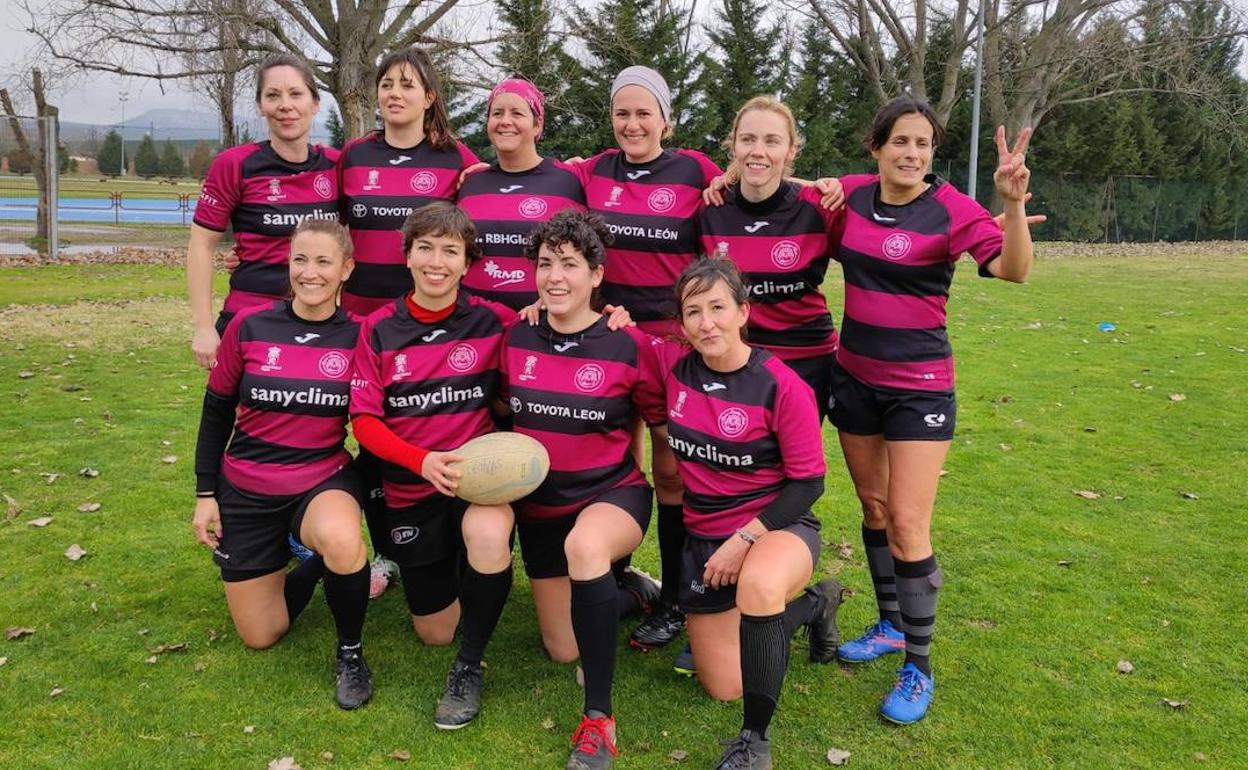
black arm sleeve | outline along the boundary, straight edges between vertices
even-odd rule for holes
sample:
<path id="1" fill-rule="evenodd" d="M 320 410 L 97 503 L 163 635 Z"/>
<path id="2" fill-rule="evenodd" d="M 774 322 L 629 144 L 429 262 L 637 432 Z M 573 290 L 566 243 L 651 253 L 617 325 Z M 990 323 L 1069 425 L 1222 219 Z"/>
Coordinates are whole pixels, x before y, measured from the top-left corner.
<path id="1" fill-rule="evenodd" d="M 204 399 L 195 455 L 195 471 L 197 479 L 196 489 L 198 494 L 207 493 L 215 493 L 217 482 L 226 448 L 235 424 L 235 412 L 238 402 L 238 398 L 224 398 L 207 390 Z"/>
<path id="2" fill-rule="evenodd" d="M 767 505 L 757 518 L 769 530 L 781 529 L 794 523 L 809 511 L 822 494 L 824 489 L 824 479 L 820 477 L 806 479 L 788 479 L 775 499 Z"/>

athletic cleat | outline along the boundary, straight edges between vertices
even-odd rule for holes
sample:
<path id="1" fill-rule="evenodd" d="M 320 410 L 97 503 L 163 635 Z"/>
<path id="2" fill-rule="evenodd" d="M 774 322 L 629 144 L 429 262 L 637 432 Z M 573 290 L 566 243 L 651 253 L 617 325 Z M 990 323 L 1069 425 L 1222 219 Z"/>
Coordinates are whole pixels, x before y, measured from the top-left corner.
<path id="1" fill-rule="evenodd" d="M 663 603 L 658 605 L 632 633 L 629 642 L 632 647 L 644 651 L 649 651 L 663 646 L 671 642 L 684 630 L 686 622 L 684 613 L 672 604 Z"/>
<path id="2" fill-rule="evenodd" d="M 393 563 L 378 555 L 370 564 L 369 599 L 376 599 L 385 593 L 391 582 L 395 570 Z"/>
<path id="3" fill-rule="evenodd" d="M 817 598 L 817 602 L 814 616 L 807 626 L 809 641 L 809 660 L 815 663 L 829 663 L 836 658 L 839 640 L 839 629 L 837 623 L 837 613 L 845 592 L 844 588 L 835 578 L 827 578 L 816 585 L 805 589 Z"/>
<path id="4" fill-rule="evenodd" d="M 770 742 L 750 730 L 742 730 L 737 737 L 720 742 L 725 746 L 725 750 L 714 770 L 770 770 L 773 766 L 770 751 Z"/>
<path id="5" fill-rule="evenodd" d="M 893 689 L 884 697 L 880 710 L 881 716 L 891 722 L 902 725 L 914 723 L 924 718 L 932 699 L 934 682 L 933 677 L 922 672 L 912 663 L 907 663 L 899 670 L 897 681 Z"/>
<path id="6" fill-rule="evenodd" d="M 632 566 L 627 566 L 622 572 L 619 585 L 637 598 L 642 614 L 649 615 L 658 603 L 661 591 L 661 583 L 647 573 Z"/>
<path id="7" fill-rule="evenodd" d="M 354 650 L 339 650 L 336 663 L 336 702 L 343 709 L 352 710 L 363 706 L 372 698 L 373 688 L 370 672 L 358 644 Z"/>
<path id="8" fill-rule="evenodd" d="M 608 770 L 613 767 L 613 758 L 619 754 L 615 744 L 616 731 L 614 718 L 610 716 L 592 718 L 584 714 L 581 721 L 571 739 L 573 749 L 564 770 Z"/>
<path id="9" fill-rule="evenodd" d="M 444 691 L 436 706 L 434 723 L 437 728 L 445 730 L 457 730 L 467 725 L 476 718 L 480 710 L 483 686 L 483 668 L 479 665 L 470 665 L 456 659 L 448 673 Z"/>
<path id="10" fill-rule="evenodd" d="M 852 663 L 869 662 L 888 654 L 903 652 L 905 645 L 904 633 L 898 629 L 887 619 L 882 619 L 866 628 L 862 636 L 846 642 L 839 647 L 837 654 L 841 661 Z"/>
<path id="11" fill-rule="evenodd" d="M 291 532 L 288 536 L 288 542 L 292 555 L 300 561 L 305 561 L 313 556 L 314 552 L 305 546 L 295 537 Z"/>
<path id="12" fill-rule="evenodd" d="M 694 676 L 696 673 L 696 666 L 690 644 L 687 643 L 680 653 L 678 653 L 674 661 L 673 668 L 677 674 L 685 676 Z"/>

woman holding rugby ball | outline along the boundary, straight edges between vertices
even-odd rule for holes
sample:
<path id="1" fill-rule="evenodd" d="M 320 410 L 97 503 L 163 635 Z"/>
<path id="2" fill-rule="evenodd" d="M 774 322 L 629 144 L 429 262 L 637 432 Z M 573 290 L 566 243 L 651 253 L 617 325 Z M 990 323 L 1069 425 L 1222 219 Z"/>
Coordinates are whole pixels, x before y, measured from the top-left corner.
<path id="1" fill-rule="evenodd" d="M 338 291 L 353 269 L 350 242 L 344 229 L 334 221 L 308 218 L 297 227 L 291 241 L 288 268 L 291 298 L 243 309 L 228 324 L 207 385 L 196 452 L 197 497 L 193 525 L 198 541 L 211 548 L 221 572 L 230 613 L 239 636 L 248 647 L 262 649 L 275 645 L 309 601 L 321 576 L 338 635 L 336 702 L 345 710 L 366 704 L 372 693 L 371 675 L 362 654 L 361 637 L 367 604 L 368 573 L 360 526 L 360 488 L 345 447 L 349 380 L 358 324 L 338 308 Z M 289 534 L 294 534 L 316 554 L 287 573 Z"/>

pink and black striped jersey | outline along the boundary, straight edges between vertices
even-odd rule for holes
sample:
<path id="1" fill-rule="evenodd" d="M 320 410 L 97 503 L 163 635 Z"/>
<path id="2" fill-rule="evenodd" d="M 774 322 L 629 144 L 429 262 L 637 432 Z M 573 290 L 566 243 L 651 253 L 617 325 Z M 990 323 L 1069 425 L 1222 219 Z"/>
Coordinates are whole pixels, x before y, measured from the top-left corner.
<path id="1" fill-rule="evenodd" d="M 246 307 L 268 304 L 285 296 L 289 287 L 288 263 L 290 236 L 298 223 L 307 218 L 338 219 L 338 185 L 334 165 L 338 158 L 338 151 L 330 147 L 310 146 L 307 161 L 297 164 L 284 160 L 264 141 L 225 149 L 215 157 L 207 173 L 196 207 L 193 223 L 210 230 L 223 232 L 232 227 L 240 263 L 230 276 L 230 289 L 224 304 L 225 313 L 235 313 Z"/>
<path id="2" fill-rule="evenodd" d="M 500 381 L 499 368 L 504 332 L 516 319 L 516 313 L 503 306 L 461 293 L 450 316 L 431 325 L 414 319 L 402 297 L 366 318 L 360 329 L 351 384 L 350 416 L 372 415 L 382 420 L 400 439 L 433 451 L 448 451 L 492 430 L 491 408 L 499 394 Z M 388 508 L 403 508 L 440 493 L 422 477 L 394 464 L 383 463 L 383 484 Z"/>
<path id="3" fill-rule="evenodd" d="M 360 325 L 341 310 L 325 321 L 309 321 L 297 317 L 288 301 L 279 301 L 266 306 L 253 306 L 238 313 L 226 327 L 207 386 L 210 392 L 224 399 L 238 399 L 235 424 L 221 468 L 231 485 L 245 491 L 265 495 L 295 495 L 313 488 L 341 469 L 351 458 L 344 447 L 353 353 Z"/>
<path id="4" fill-rule="evenodd" d="M 468 176 L 459 192 L 458 203 L 472 218 L 477 229 L 477 241 L 483 256 L 471 266 L 462 281 L 462 286 L 472 293 L 519 310 L 537 300 L 532 263 L 523 255 L 529 235 L 537 224 L 548 220 L 563 209 L 585 210 L 585 195 L 579 178 L 571 166 L 546 157 L 536 168 L 520 172 L 506 172 L 495 163 L 488 169 Z"/>
<path id="5" fill-rule="evenodd" d="M 338 164 L 343 220 L 349 227 L 354 247 L 356 266 L 342 293 L 342 305 L 353 312 L 364 316 L 411 291 L 413 284 L 402 247 L 401 225 L 411 211 L 435 200 L 453 200 L 460 173 L 465 167 L 479 162 L 474 153 L 460 142 L 453 150 L 437 150 L 426 139 L 413 148 L 401 149 L 389 146 L 380 130 L 350 142 L 344 147 Z"/>
<path id="6" fill-rule="evenodd" d="M 584 186 L 588 209 L 603 216 L 615 240 L 607 250 L 602 296 L 606 302 L 626 307 L 641 329 L 657 336 L 678 335 L 677 310 L 672 291 L 678 276 L 699 252 L 697 217 L 702 191 L 721 171 L 706 155 L 692 150 L 668 149 L 653 161 L 636 165 L 627 161 L 622 151 L 613 148 L 591 158 L 576 167 Z"/>
<path id="7" fill-rule="evenodd" d="M 854 175 L 841 178 L 847 201 L 839 235 L 838 259 L 842 265 L 845 283 L 845 307 L 837 361 L 850 375 L 870 386 L 906 390 L 951 391 L 955 382 L 953 355 L 946 332 L 946 304 L 956 261 L 968 251 L 979 265 L 980 274 L 987 276 L 987 264 L 1002 252 L 1003 231 L 982 206 L 933 174 L 925 179 L 931 186 L 915 200 L 903 206 L 885 205 L 879 199 L 879 183 L 877 175 Z"/>
<path id="8" fill-rule="evenodd" d="M 813 390 L 768 350 L 753 349 L 745 367 L 726 374 L 710 370 L 695 351 L 680 359 L 666 378 L 668 441 L 675 453 L 684 487 L 684 521 L 689 532 L 703 538 L 727 537 L 754 518 L 777 496 L 786 481 L 822 478 L 826 471 L 820 426 Z"/>
<path id="9" fill-rule="evenodd" d="M 576 512 L 605 491 L 621 486 L 646 483 L 629 450 L 631 420 L 636 413 L 651 425 L 664 423 L 662 377 L 656 340 L 633 327 L 610 332 L 605 316 L 579 334 L 565 335 L 552 330 L 544 313 L 538 326 L 519 322 L 508 331 L 502 367 L 516 432 L 534 437 L 546 447 L 552 461 L 548 477 L 537 490 L 516 504 L 517 515 L 527 519 L 553 518 Z"/>
<path id="10" fill-rule="evenodd" d="M 830 355 L 837 349 L 837 335 L 821 286 L 827 270 L 831 249 L 829 233 L 839 213 L 828 212 L 820 204 L 820 193 L 815 189 L 783 181 L 775 194 L 756 204 L 745 199 L 736 185 L 726 193 L 723 206 L 705 206 L 699 216 L 703 253 L 729 257 L 740 269 L 749 289 L 752 306 L 748 325 L 749 343 L 765 348 L 786 361 Z"/>

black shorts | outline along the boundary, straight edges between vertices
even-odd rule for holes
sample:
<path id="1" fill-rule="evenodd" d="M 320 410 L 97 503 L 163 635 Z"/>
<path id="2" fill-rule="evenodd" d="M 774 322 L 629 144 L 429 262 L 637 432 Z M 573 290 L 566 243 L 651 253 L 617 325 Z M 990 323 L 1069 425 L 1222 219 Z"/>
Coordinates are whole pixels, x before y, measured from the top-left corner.
<path id="1" fill-rule="evenodd" d="M 832 370 L 835 360 L 834 354 L 811 358 L 783 360 L 799 377 L 811 387 L 814 392 L 821 426 L 828 413 L 828 406 L 832 389 Z"/>
<path id="2" fill-rule="evenodd" d="M 401 566 L 423 566 L 437 563 L 456 556 L 463 549 L 462 520 L 469 503 L 461 499 L 436 493 L 431 497 L 401 509 L 386 508 L 383 531 L 376 533 L 374 541 L 381 555 Z"/>
<path id="3" fill-rule="evenodd" d="M 344 490 L 359 501 L 361 496 L 358 478 L 348 465 L 311 490 L 297 495 L 281 496 L 258 495 L 238 489 L 220 475 L 216 495 L 224 532 L 213 554 L 214 562 L 220 567 L 223 581 L 238 582 L 274 572 L 285 567 L 292 557 L 288 537 L 293 534 L 297 540 L 300 528 L 308 506 L 315 497 L 328 490 Z"/>
<path id="4" fill-rule="evenodd" d="M 569 576 L 564 544 L 567 536 L 573 528 L 579 515 L 579 511 L 558 518 L 519 520 L 517 528 L 526 575 L 531 579 L 543 579 Z M 643 534 L 647 531 L 651 513 L 653 490 L 647 485 L 631 485 L 612 488 L 586 503 L 582 510 L 596 503 L 609 503 L 623 509 L 637 522 Z"/>
<path id="5" fill-rule="evenodd" d="M 691 533 L 687 535 L 682 556 L 678 602 L 681 610 L 688 614 L 713 614 L 734 609 L 737 588 L 735 584 L 714 589 L 702 582 L 706 562 L 728 538 L 702 538 Z M 807 514 L 794 523 L 780 530 L 797 535 L 806 545 L 810 551 L 813 566 L 817 565 L 821 548 L 820 523 L 813 515 Z"/>
<path id="6" fill-rule="evenodd" d="M 910 391 L 879 388 L 863 384 L 838 365 L 832 371 L 831 423 L 840 430 L 855 435 L 882 435 L 888 441 L 907 441 L 911 440 L 944 441 L 952 440 L 956 423 L 956 399 L 953 391 Z"/>

